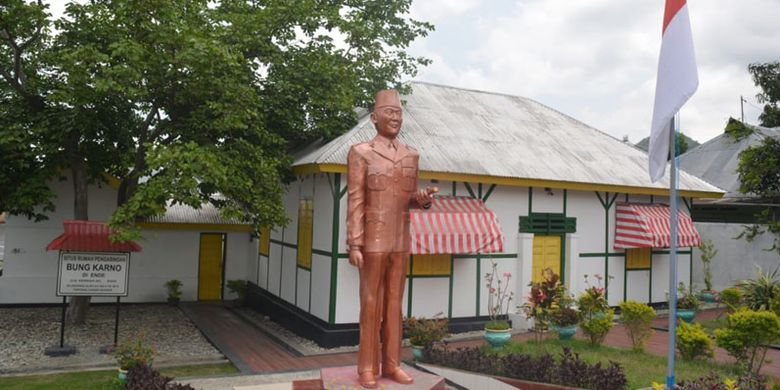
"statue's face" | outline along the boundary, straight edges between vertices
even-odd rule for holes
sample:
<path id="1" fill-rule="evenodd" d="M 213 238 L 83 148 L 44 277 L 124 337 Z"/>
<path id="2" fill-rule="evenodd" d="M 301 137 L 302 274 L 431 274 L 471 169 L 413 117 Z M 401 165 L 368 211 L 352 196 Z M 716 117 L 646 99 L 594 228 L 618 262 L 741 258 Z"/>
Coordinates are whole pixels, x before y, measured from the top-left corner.
<path id="1" fill-rule="evenodd" d="M 375 108 L 371 115 L 371 119 L 378 133 L 383 136 L 392 139 L 396 138 L 403 123 L 401 106 L 389 105 L 380 106 Z"/>

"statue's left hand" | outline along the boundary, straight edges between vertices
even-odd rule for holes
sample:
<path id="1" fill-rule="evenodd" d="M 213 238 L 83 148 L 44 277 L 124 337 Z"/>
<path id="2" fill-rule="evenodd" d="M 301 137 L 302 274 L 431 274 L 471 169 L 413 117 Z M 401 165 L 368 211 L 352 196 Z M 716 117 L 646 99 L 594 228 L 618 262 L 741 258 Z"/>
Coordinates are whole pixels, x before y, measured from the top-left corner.
<path id="1" fill-rule="evenodd" d="M 437 187 L 425 187 L 427 188 L 418 190 L 415 194 L 415 198 L 418 204 L 426 208 L 430 206 L 433 198 L 433 195 L 439 191 Z"/>

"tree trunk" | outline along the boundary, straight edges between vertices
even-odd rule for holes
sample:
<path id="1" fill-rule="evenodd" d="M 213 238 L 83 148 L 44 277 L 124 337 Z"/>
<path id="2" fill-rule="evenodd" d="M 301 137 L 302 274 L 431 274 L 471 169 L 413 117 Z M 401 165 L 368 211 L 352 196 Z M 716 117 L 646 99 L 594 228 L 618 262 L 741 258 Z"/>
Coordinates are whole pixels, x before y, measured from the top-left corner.
<path id="1" fill-rule="evenodd" d="M 74 197 L 74 220 L 88 220 L 88 190 L 87 167 L 86 162 L 81 158 L 75 154 L 71 158 L 71 170 L 73 183 Z M 87 296 L 76 296 L 71 297 L 67 315 L 71 323 L 76 324 L 84 324 L 88 313 L 91 297 Z"/>

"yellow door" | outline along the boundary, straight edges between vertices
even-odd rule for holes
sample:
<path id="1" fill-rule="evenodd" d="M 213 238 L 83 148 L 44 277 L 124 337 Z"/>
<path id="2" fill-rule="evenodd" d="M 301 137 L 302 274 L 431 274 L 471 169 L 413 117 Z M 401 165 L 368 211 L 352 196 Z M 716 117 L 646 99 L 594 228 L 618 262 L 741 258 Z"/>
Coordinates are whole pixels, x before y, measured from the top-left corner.
<path id="1" fill-rule="evenodd" d="M 533 240 L 533 249 L 532 282 L 540 282 L 542 279 L 542 270 L 549 268 L 560 276 L 561 254 L 561 236 L 535 236 Z"/>
<path id="2" fill-rule="evenodd" d="M 198 300 L 217 300 L 221 299 L 221 290 L 223 261 L 224 249 L 223 251 L 224 234 L 201 234 L 200 239 L 199 270 Z"/>

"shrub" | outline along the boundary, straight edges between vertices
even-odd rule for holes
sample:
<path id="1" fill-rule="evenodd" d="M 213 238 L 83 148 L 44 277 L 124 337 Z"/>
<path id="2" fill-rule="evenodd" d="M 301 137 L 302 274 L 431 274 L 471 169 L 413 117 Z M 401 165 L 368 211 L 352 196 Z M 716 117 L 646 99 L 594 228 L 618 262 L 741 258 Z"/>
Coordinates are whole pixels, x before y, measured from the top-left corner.
<path id="1" fill-rule="evenodd" d="M 713 258 L 717 255 L 718 251 L 714 246 L 713 242 L 708 239 L 702 239 L 699 247 L 700 253 L 700 259 L 702 263 L 702 267 L 703 271 L 705 288 L 706 291 L 712 291 L 712 278 L 711 263 Z"/>
<path id="2" fill-rule="evenodd" d="M 577 310 L 570 307 L 561 307 L 552 311 L 552 323 L 558 326 L 563 327 L 575 325 L 578 323 L 578 318 L 579 316 Z"/>
<path id="3" fill-rule="evenodd" d="M 430 319 L 423 318 L 409 317 L 404 319 L 404 331 L 409 340 L 412 345 L 421 346 L 426 348 L 430 347 L 436 342 L 443 340 L 448 335 L 448 322 L 447 318 L 439 318 L 435 317 Z"/>
<path id="4" fill-rule="evenodd" d="M 182 282 L 173 278 L 172 280 L 168 280 L 165 284 L 168 294 L 168 302 L 178 302 L 182 294 L 181 288 Z"/>
<path id="5" fill-rule="evenodd" d="M 728 318 L 728 323 L 727 327 L 715 330 L 716 340 L 719 347 L 723 348 L 750 372 L 758 373 L 764 363 L 769 344 L 780 340 L 780 318 L 774 313 L 770 311 L 754 311 L 743 308 L 732 314 Z"/>
<path id="6" fill-rule="evenodd" d="M 739 283 L 739 287 L 742 289 L 745 302 L 750 309 L 755 310 L 769 309 L 770 303 L 775 296 L 775 292 L 780 292 L 780 265 L 773 272 L 765 271 L 759 266 L 757 266 L 756 275 L 755 279 L 750 279 L 744 280 Z"/>
<path id="7" fill-rule="evenodd" d="M 683 359 L 692 360 L 701 357 L 713 357 L 713 350 L 712 341 L 699 323 L 693 324 L 689 324 L 685 322 L 681 322 L 677 329 L 677 348 Z"/>
<path id="8" fill-rule="evenodd" d="M 229 280 L 226 284 L 229 291 L 237 295 L 237 300 L 240 302 L 244 302 L 246 295 L 248 285 L 246 280 Z"/>
<path id="9" fill-rule="evenodd" d="M 651 324 L 656 315 L 655 309 L 645 304 L 633 300 L 629 300 L 620 303 L 619 307 L 621 311 L 620 318 L 620 322 L 625 325 L 628 335 L 632 342 L 632 349 L 636 351 L 642 351 L 644 348 L 644 343 L 652 333 Z"/>
<path id="10" fill-rule="evenodd" d="M 566 288 L 560 281 L 560 277 L 553 271 L 549 268 L 545 268 L 542 272 L 543 277 L 541 282 L 530 282 L 531 291 L 527 301 L 521 308 L 525 314 L 527 319 L 532 319 L 534 323 L 533 327 L 537 340 L 541 340 L 542 333 L 549 328 L 550 323 L 552 319 L 552 309 L 555 307 L 568 307 L 572 304 L 572 300 L 566 290 Z"/>
<path id="11" fill-rule="evenodd" d="M 725 289 L 720 293 L 719 297 L 720 301 L 724 303 L 727 307 L 730 312 L 735 312 L 738 308 L 742 306 L 742 301 L 743 297 L 740 289 L 736 287 L 730 287 Z"/>
<path id="12" fill-rule="evenodd" d="M 692 310 L 696 311 L 700 309 L 701 304 L 699 300 L 696 295 L 692 285 L 686 288 L 684 283 L 680 282 L 678 286 L 678 290 L 677 307 L 683 310 Z"/>
<path id="13" fill-rule="evenodd" d="M 614 311 L 610 309 L 597 315 L 581 313 L 581 319 L 579 325 L 583 332 L 588 338 L 593 346 L 602 343 L 607 334 L 613 326 Z"/>
<path id="14" fill-rule="evenodd" d="M 114 352 L 114 356 L 121 369 L 128 370 L 137 365 L 146 365 L 151 364 L 156 354 L 154 347 L 145 344 L 144 332 L 140 332 L 135 338 L 131 338 L 126 342 L 119 344 Z"/>
<path id="15" fill-rule="evenodd" d="M 193 386 L 172 382 L 173 378 L 162 375 L 145 364 L 140 364 L 135 366 L 128 371 L 126 387 L 127 390 L 194 390 Z"/>
<path id="16" fill-rule="evenodd" d="M 742 390 L 765 390 L 766 377 L 758 375 L 750 374 L 740 377 L 735 380 L 726 378 L 721 378 L 717 373 L 713 372 L 705 376 L 691 380 L 678 382 L 678 390 L 733 390 L 737 389 Z"/>
<path id="17" fill-rule="evenodd" d="M 446 346 L 429 349 L 423 359 L 424 362 L 475 372 L 491 375 L 499 375 L 523 380 L 553 384 L 586 389 L 613 390 L 624 389 L 628 383 L 621 365 L 611 361 L 606 367 L 599 363 L 591 364 L 581 360 L 578 354 L 574 353 L 568 348 L 564 348 L 558 359 L 548 353 L 538 356 L 533 356 L 526 354 L 515 354 L 499 355 L 488 353 L 478 347 L 450 349 Z"/>

